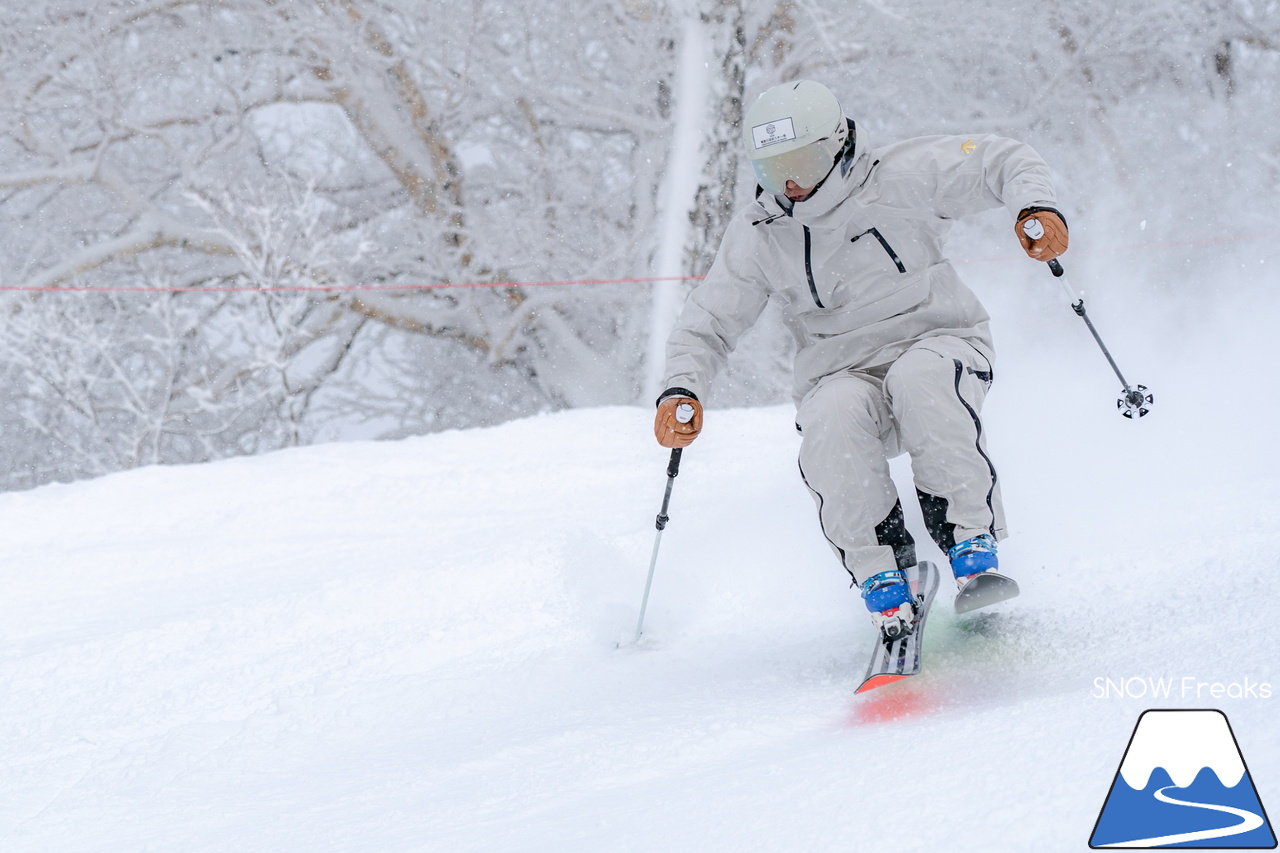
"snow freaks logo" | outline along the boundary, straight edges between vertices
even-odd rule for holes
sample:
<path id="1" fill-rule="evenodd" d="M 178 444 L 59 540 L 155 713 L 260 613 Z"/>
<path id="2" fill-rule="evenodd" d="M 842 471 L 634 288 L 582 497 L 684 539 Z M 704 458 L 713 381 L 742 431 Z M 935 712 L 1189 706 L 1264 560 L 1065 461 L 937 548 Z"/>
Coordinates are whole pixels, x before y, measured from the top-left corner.
<path id="1" fill-rule="evenodd" d="M 1149 849 L 1169 847 L 1254 849 L 1274 849 L 1278 844 L 1225 714 L 1217 710 L 1147 710 L 1139 718 L 1090 839 L 1090 848 L 1126 848 Z"/>

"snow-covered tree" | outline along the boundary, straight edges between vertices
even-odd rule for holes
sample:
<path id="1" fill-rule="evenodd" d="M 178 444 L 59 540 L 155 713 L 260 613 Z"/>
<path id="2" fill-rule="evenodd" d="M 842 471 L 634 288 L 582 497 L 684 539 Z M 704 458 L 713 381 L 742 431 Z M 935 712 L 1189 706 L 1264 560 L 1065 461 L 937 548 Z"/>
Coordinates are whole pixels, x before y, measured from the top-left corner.
<path id="1" fill-rule="evenodd" d="M 552 0 L 532 5 L 501 0 L 425 4 L 396 0 L 217 0 L 39 0 L 6 8 L 0 28 L 0 281 L 1 469 L 9 487 L 154 462 L 197 460 L 351 435 L 392 435 L 487 423 L 543 409 L 645 400 L 659 379 L 662 340 L 689 283 L 546 286 L 538 282 L 695 277 L 708 268 L 728 218 L 754 188 L 738 142 L 742 111 L 768 85 L 806 75 L 828 83 L 874 144 L 933 132 L 996 132 L 1029 140 L 1053 162 L 1073 222 L 1151 221 L 1159 232 L 1191 237 L 1240 233 L 1280 186 L 1280 108 L 1272 91 L 1280 69 L 1280 10 L 1272 0 L 1190 0 L 1140 7 L 1053 0 L 1015 9 L 998 2 L 779 0 Z M 722 380 L 719 403 L 749 404 L 786 398 L 787 340 L 767 316 Z"/>
<path id="2" fill-rule="evenodd" d="M 64 337 L 46 290 L 70 287 L 109 291 L 109 300 L 83 299 L 77 310 L 146 316 L 157 295 L 128 296 L 126 290 L 162 279 L 202 321 L 184 334 L 203 343 L 170 354 L 202 360 L 216 350 L 220 375 L 257 388 L 257 421 L 234 399 L 205 387 L 174 390 L 203 396 L 203 407 L 227 406 L 221 452 L 158 442 L 159 451 L 49 466 L 35 480 L 152 461 L 198 458 L 304 441 L 364 421 L 393 433 L 489 421 L 542 408 L 632 400 L 639 378 L 635 341 L 644 333 L 646 292 L 634 287 L 565 288 L 498 286 L 506 282 L 634 277 L 653 250 L 652 240 L 636 240 L 636 223 L 649 221 L 661 160 L 657 42 L 663 16 L 623 3 L 559 4 L 530 15 L 521 4 L 285 3 L 227 0 L 223 2 L 75 3 L 29 7 L 5 27 L 5 103 L 0 108 L 0 191 L 3 195 L 4 284 L 29 290 L 8 295 L 8 341 L 38 353 L 33 336 Z M 88 417 L 24 434 L 11 424 L 6 441 L 40 448 L 52 440 L 90 448 L 110 426 Z M 19 398 L 50 393 L 28 380 L 41 365 L 25 362 L 7 393 Z M 207 372 L 208 365 L 181 364 L 173 381 Z M 114 323 L 122 349 L 134 344 L 128 323 Z"/>

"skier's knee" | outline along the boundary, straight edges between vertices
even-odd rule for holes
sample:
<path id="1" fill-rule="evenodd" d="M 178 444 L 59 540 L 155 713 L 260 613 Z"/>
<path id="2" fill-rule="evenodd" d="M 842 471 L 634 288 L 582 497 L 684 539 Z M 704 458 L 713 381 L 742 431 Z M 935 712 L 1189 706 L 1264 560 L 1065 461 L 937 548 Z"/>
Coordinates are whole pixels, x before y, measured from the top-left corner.
<path id="1" fill-rule="evenodd" d="M 803 403 L 799 412 L 798 425 L 805 436 L 810 438 L 815 431 L 835 428 L 846 429 L 852 427 L 865 434 L 878 436 L 884 431 L 883 416 L 879 390 L 866 381 L 850 377 L 828 382 L 817 388 Z"/>
<path id="2" fill-rule="evenodd" d="M 917 347 L 909 350 L 896 360 L 886 375 L 886 386 L 892 395 L 896 389 L 918 385 L 923 382 L 936 381 L 949 381 L 955 371 L 955 361 L 929 349 Z"/>

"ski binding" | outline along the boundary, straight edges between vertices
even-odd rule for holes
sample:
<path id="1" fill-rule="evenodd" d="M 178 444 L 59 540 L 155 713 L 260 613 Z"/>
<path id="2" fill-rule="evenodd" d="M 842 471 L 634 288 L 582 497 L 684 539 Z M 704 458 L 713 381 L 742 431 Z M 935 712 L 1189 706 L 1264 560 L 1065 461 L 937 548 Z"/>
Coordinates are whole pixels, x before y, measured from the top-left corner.
<path id="1" fill-rule="evenodd" d="M 904 636 L 888 640 L 878 635 L 866 676 L 856 692 L 862 693 L 917 674 L 921 667 L 921 650 L 923 630 L 932 602 L 940 583 L 940 573 L 932 562 L 924 561 L 904 571 L 916 600 L 916 615 L 910 632 Z"/>

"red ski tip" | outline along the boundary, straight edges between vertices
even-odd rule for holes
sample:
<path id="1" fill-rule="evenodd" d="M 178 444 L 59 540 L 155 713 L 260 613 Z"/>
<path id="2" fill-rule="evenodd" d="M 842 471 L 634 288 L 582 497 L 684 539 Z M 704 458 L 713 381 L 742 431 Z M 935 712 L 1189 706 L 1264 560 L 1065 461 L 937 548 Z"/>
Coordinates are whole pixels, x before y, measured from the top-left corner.
<path id="1" fill-rule="evenodd" d="M 863 693 L 899 680 L 902 680 L 910 676 L 895 674 L 880 674 L 867 679 L 854 693 Z"/>

